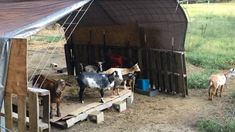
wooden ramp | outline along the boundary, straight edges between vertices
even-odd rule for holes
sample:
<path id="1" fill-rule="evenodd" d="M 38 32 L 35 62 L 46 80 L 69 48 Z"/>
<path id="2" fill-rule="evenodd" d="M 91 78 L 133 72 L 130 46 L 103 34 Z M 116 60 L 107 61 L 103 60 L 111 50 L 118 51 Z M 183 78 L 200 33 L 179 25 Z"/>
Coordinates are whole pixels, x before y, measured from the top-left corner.
<path id="1" fill-rule="evenodd" d="M 120 89 L 119 95 L 112 95 L 111 90 L 105 92 L 105 97 L 104 99 L 105 103 L 101 103 L 99 102 L 100 98 L 100 96 L 99 92 L 98 92 L 94 94 L 94 91 L 90 91 L 91 94 L 89 94 L 89 91 L 86 91 L 85 98 L 85 103 L 83 104 L 78 101 L 78 97 L 64 96 L 61 105 L 61 112 L 62 116 L 60 117 L 53 116 L 53 117 L 50 121 L 52 125 L 64 128 L 68 128 L 72 126 L 76 123 L 80 121 L 82 121 L 88 118 L 88 115 L 94 112 L 98 112 L 111 107 L 116 103 L 123 101 L 124 102 L 130 104 L 133 100 L 133 95 L 132 91 L 128 89 L 124 90 L 125 89 Z"/>

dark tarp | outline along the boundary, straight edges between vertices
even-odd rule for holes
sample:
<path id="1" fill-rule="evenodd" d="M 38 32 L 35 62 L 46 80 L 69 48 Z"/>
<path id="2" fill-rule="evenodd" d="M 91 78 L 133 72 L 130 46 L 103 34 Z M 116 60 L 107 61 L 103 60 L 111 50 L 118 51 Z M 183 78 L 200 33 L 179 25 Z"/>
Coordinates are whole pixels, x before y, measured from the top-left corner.
<path id="1" fill-rule="evenodd" d="M 160 38 L 157 43 L 150 46 L 153 48 L 161 49 L 165 49 L 172 50 L 172 38 L 174 38 L 174 50 L 179 51 L 184 51 L 184 45 L 185 37 L 187 26 L 187 19 L 183 10 L 176 0 L 96 0 L 91 6 L 79 25 L 79 27 L 86 26 L 94 26 L 117 25 L 124 25 L 137 24 L 141 28 L 155 30 L 160 34 L 156 34 L 156 38 Z"/>

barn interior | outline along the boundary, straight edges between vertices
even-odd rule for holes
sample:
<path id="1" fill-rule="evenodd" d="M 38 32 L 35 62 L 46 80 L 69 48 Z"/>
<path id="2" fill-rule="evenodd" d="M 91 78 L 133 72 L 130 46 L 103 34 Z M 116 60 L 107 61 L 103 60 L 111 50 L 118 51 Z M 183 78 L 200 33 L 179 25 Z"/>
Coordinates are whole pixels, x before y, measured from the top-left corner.
<path id="1" fill-rule="evenodd" d="M 138 74 L 138 78 L 149 79 L 151 88 L 152 89 L 156 88 L 160 91 L 173 94 L 178 93 L 182 94 L 183 96 L 187 95 L 187 86 L 185 61 L 184 50 L 184 45 L 187 26 L 187 19 L 183 10 L 174 0 L 147 0 L 143 1 L 139 0 L 135 1 L 127 0 L 122 0 L 118 1 L 114 0 L 102 0 L 100 1 L 94 1 L 81 20 L 79 20 L 79 16 L 76 18 L 80 23 L 71 34 L 64 34 L 68 39 L 65 45 L 65 51 L 68 74 L 73 75 L 81 72 L 80 63 L 87 65 L 90 64 L 95 65 L 100 61 L 104 62 L 104 70 L 113 67 L 130 67 L 137 63 L 138 63 L 142 71 Z M 76 26 L 76 23 L 69 24 L 73 19 L 65 19 L 66 17 L 58 22 L 62 23 L 66 22 L 63 27 L 72 26 Z M 76 11 L 71 15 L 76 16 Z"/>

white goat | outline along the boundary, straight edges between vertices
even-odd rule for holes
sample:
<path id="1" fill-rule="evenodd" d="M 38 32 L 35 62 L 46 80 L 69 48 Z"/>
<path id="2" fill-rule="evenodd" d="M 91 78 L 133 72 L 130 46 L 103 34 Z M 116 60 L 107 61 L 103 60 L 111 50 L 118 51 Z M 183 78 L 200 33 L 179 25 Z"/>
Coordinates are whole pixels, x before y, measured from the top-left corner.
<path id="1" fill-rule="evenodd" d="M 214 95 L 216 96 L 218 95 L 218 91 L 220 92 L 219 94 L 220 98 L 222 95 L 223 89 L 226 83 L 227 79 L 229 79 L 231 77 L 235 76 L 235 69 L 233 68 L 231 68 L 228 72 L 224 73 L 214 74 L 210 76 L 209 83 L 209 84 L 208 90 L 209 98 L 207 99 L 212 100 Z"/>
<path id="2" fill-rule="evenodd" d="M 93 65 L 87 65 L 84 67 L 82 63 L 80 63 L 80 66 L 82 71 L 85 71 L 85 72 L 93 72 L 93 73 L 96 73 L 100 71 L 101 72 L 103 69 L 102 69 L 102 64 L 103 64 L 103 62 L 100 62 L 101 61 L 97 62 L 98 63 L 98 67 Z M 98 70 L 100 70 L 98 71 Z"/>

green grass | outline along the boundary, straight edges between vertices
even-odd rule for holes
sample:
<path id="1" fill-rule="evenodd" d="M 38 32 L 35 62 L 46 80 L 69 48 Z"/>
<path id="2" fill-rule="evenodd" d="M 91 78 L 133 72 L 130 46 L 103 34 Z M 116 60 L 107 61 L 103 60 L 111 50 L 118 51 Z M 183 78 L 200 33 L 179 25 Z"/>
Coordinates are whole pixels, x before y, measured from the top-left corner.
<path id="1" fill-rule="evenodd" d="M 46 43 L 58 42 L 62 39 L 64 38 L 60 35 L 54 36 L 48 36 L 34 35 L 36 36 L 31 36 L 29 40 L 32 41 L 39 41 L 48 42 Z"/>
<path id="2" fill-rule="evenodd" d="M 186 61 L 196 66 L 201 67 L 206 70 L 200 73 L 191 74 L 188 78 L 189 86 L 195 88 L 208 88 L 204 86 L 206 86 L 208 81 L 209 74 L 211 74 L 211 71 L 217 71 L 223 69 L 228 69 L 231 67 L 235 66 L 235 10 L 234 12 L 235 7 L 235 3 L 224 3 L 220 4 L 196 4 L 182 5 L 188 16 L 189 23 L 188 30 L 186 38 L 185 51 L 186 49 Z M 191 81 L 194 79 L 200 79 L 196 81 Z"/>
<path id="3" fill-rule="evenodd" d="M 217 71 L 211 70 L 204 70 L 200 72 L 192 73 L 188 78 L 188 87 L 191 88 L 207 88 L 208 86 L 208 79 L 212 72 L 213 73 Z"/>
<path id="4" fill-rule="evenodd" d="M 211 120 L 201 119 L 203 120 L 199 120 L 196 124 L 196 126 L 199 132 L 235 132 L 235 120 L 231 120 L 224 124 L 217 123 L 219 122 L 215 120 Z"/>

